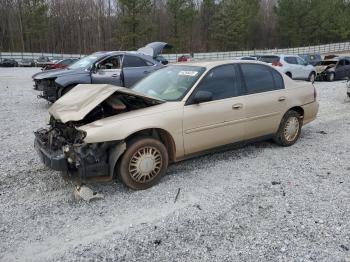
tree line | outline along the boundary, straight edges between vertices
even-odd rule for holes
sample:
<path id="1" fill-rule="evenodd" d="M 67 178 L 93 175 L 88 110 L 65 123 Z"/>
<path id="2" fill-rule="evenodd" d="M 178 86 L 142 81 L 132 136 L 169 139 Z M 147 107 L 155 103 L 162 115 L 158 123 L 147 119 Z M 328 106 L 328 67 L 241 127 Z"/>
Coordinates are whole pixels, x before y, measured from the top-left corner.
<path id="1" fill-rule="evenodd" d="M 87 54 L 99 50 L 133 50 L 153 41 L 165 41 L 174 46 L 172 52 L 184 53 L 193 52 L 227 51 L 253 49 L 302 46 L 350 40 L 350 0 L 344 0 L 59 0 L 1 0 L 0 9 L 0 51 L 46 52 Z"/>

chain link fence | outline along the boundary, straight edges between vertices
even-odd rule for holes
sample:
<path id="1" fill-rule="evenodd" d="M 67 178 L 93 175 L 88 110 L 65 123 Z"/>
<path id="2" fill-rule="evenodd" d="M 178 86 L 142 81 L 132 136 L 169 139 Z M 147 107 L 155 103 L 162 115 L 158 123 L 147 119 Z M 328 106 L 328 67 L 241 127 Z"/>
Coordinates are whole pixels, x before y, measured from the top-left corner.
<path id="1" fill-rule="evenodd" d="M 343 42 L 339 43 L 327 44 L 322 45 L 310 46 L 293 48 L 273 49 L 252 50 L 246 51 L 219 52 L 201 53 L 192 53 L 194 60 L 223 60 L 232 59 L 236 57 L 255 55 L 270 54 L 292 54 L 299 55 L 297 54 L 316 53 L 322 54 L 337 53 L 343 53 L 349 51 L 350 53 L 350 42 Z M 35 60 L 42 56 L 48 57 L 52 60 L 56 60 L 66 58 L 79 58 L 85 56 L 84 54 L 68 54 L 46 53 L 33 53 L 11 52 L 0 52 L 0 61 L 7 58 L 12 59 L 19 61 L 23 59 L 33 59 Z M 183 55 L 191 55 L 187 53 L 182 53 L 180 54 L 162 54 L 166 59 L 171 62 L 176 62 L 178 58 Z"/>

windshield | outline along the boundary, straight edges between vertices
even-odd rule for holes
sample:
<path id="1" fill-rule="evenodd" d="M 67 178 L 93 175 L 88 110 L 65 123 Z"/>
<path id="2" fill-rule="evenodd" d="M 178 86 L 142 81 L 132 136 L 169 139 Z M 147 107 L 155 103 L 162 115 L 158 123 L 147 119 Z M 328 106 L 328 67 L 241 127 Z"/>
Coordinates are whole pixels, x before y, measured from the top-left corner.
<path id="1" fill-rule="evenodd" d="M 174 66 L 176 65 L 166 67 L 155 72 L 149 76 L 145 78 L 132 87 L 133 90 L 137 91 L 146 95 L 168 101 L 177 101 L 184 97 L 187 92 L 195 83 L 203 73 L 206 69 L 204 67 L 190 66 Z"/>
<path id="2" fill-rule="evenodd" d="M 88 56 L 87 56 L 77 61 L 69 66 L 68 69 L 73 69 L 86 68 L 86 69 L 90 67 L 91 65 L 97 61 L 98 61 L 101 56 L 93 54 Z"/>

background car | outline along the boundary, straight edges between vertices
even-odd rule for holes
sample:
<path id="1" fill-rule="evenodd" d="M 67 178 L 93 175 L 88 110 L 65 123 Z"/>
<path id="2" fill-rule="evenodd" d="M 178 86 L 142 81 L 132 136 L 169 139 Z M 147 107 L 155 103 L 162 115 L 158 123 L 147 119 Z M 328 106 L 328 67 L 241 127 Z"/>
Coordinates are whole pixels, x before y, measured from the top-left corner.
<path id="1" fill-rule="evenodd" d="M 130 89 L 108 85 L 79 85 L 51 106 L 49 112 L 51 116 L 49 129 L 39 129 L 35 134 L 35 146 L 44 163 L 50 168 L 70 173 L 85 181 L 93 177 L 112 179 L 118 177 L 124 184 L 133 189 L 146 189 L 156 184 L 166 172 L 168 164 L 235 143 L 262 138 L 274 138 L 275 142 L 282 146 L 291 146 L 299 139 L 302 126 L 316 119 L 318 108 L 315 89 L 312 84 L 292 81 L 287 76 L 268 65 L 256 62 L 235 60 L 236 61 L 186 63 L 168 66 L 157 71 L 142 80 Z"/>
<path id="2" fill-rule="evenodd" d="M 305 61 L 314 66 L 321 61 L 322 61 L 322 58 L 320 54 L 316 53 L 314 54 L 299 54 L 299 56 L 305 60 Z"/>
<path id="3" fill-rule="evenodd" d="M 348 77 L 346 85 L 347 89 L 347 95 L 350 99 L 350 80 Z"/>
<path id="4" fill-rule="evenodd" d="M 74 63 L 80 59 L 76 58 L 67 58 L 69 59 L 64 59 L 60 60 L 53 64 L 47 65 L 42 68 L 43 71 L 47 70 L 58 69 L 62 69 L 66 68 L 70 65 Z"/>
<path id="5" fill-rule="evenodd" d="M 130 87 L 138 81 L 153 72 L 165 66 L 156 59 L 161 53 L 164 48 L 170 48 L 169 44 L 162 42 L 153 42 L 136 51 L 122 51 L 98 52 L 83 58 L 62 70 L 43 71 L 32 76 L 34 83 L 34 89 L 43 92 L 39 97 L 43 98 L 51 102 L 55 101 L 66 93 L 78 84 L 110 84 L 118 86 Z"/>
<path id="6" fill-rule="evenodd" d="M 23 59 L 22 60 L 18 62 L 18 66 L 23 67 L 33 67 L 35 66 L 35 62 L 34 59 L 25 58 Z"/>
<path id="7" fill-rule="evenodd" d="M 12 59 L 3 59 L 0 63 L 0 67 L 16 67 L 18 66 L 18 62 L 16 60 Z"/>
<path id="8" fill-rule="evenodd" d="M 335 57 L 332 59 L 330 59 L 319 62 L 316 66 L 317 78 L 319 80 L 324 80 L 331 81 L 344 79 L 350 77 L 350 57 Z"/>
<path id="9" fill-rule="evenodd" d="M 193 57 L 190 55 L 183 55 L 179 57 L 178 56 L 177 62 L 189 62 L 193 60 Z"/>
<path id="10" fill-rule="evenodd" d="M 316 75 L 316 71 L 315 67 L 311 65 L 300 57 L 295 55 L 265 55 L 260 57 L 259 61 L 261 61 L 270 64 L 275 67 L 278 67 L 279 70 L 283 72 L 291 78 L 294 79 L 306 80 L 314 82 Z"/>
<path id="11" fill-rule="evenodd" d="M 243 56 L 241 57 L 236 57 L 233 59 L 239 60 L 254 61 L 258 60 L 257 59 L 256 57 L 248 56 Z"/>
<path id="12" fill-rule="evenodd" d="M 36 67 L 43 67 L 54 63 L 49 59 L 49 57 L 42 56 L 38 58 L 35 63 Z"/>

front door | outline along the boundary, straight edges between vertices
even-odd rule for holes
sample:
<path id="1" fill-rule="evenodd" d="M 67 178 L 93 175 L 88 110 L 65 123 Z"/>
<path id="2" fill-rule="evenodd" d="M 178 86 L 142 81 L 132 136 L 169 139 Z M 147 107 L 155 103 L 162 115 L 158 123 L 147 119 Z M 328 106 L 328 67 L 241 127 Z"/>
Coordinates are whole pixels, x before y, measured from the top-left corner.
<path id="1" fill-rule="evenodd" d="M 241 95 L 241 83 L 236 65 L 224 65 L 215 68 L 208 72 L 191 95 L 184 108 L 184 113 L 183 130 L 185 154 L 187 155 L 239 141 L 244 139 L 244 133 L 245 103 L 244 99 Z M 206 91 L 212 93 L 212 101 L 196 104 L 192 103 L 193 98 L 198 91 Z"/>
<path id="2" fill-rule="evenodd" d="M 110 84 L 118 86 L 122 85 L 121 84 L 121 60 L 122 56 L 120 55 L 115 55 L 117 56 L 112 56 L 107 58 L 100 62 L 96 65 L 96 69 L 91 75 L 92 80 L 91 78 L 93 84 Z"/>

